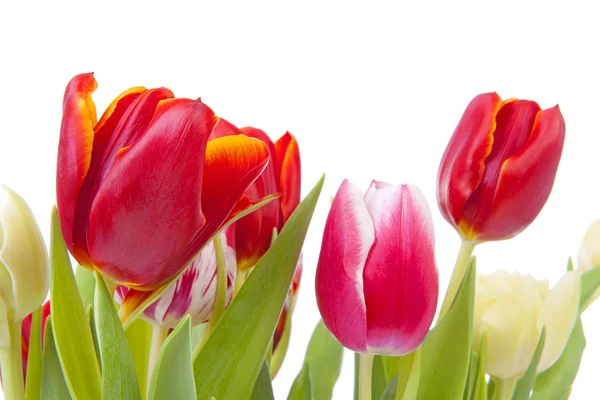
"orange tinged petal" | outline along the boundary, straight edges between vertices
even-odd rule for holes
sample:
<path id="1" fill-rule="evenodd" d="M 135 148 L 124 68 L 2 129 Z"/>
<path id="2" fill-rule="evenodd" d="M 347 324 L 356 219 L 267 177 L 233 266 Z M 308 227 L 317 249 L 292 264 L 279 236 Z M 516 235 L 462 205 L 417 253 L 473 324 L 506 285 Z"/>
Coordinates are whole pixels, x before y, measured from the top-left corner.
<path id="1" fill-rule="evenodd" d="M 287 132 L 275 143 L 275 169 L 279 180 L 278 185 L 278 190 L 282 193 L 281 206 L 284 224 L 298 205 L 300 201 L 301 189 L 301 164 L 298 144 L 294 136 Z"/>

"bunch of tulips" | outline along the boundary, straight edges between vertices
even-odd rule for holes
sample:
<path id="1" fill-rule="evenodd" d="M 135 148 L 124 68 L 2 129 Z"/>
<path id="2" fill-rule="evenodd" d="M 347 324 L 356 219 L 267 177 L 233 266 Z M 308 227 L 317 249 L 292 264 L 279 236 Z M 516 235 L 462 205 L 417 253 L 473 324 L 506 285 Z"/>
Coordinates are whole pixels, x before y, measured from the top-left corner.
<path id="1" fill-rule="evenodd" d="M 323 185 L 323 176 L 301 202 L 301 163 L 297 139 L 288 132 L 274 142 L 262 129 L 239 127 L 219 117 L 201 101 L 175 97 L 169 89 L 130 88 L 115 98 L 98 120 L 92 94 L 98 85 L 92 73 L 74 76 L 65 89 L 56 174 L 56 206 L 53 210 L 49 252 L 27 202 L 8 187 L 0 186 L 0 368 L 5 399 L 199 399 L 203 400 L 274 399 L 271 382 L 278 372 L 287 352 L 302 269 L 302 246 Z M 533 101 L 500 98 L 495 92 L 474 97 L 460 120 L 443 155 L 437 178 L 437 201 L 441 213 L 463 239 L 453 272 L 435 322 L 439 289 L 431 211 L 421 191 L 415 185 L 373 181 L 366 191 L 344 179 L 330 205 L 316 271 L 316 298 L 322 319 L 316 327 L 287 399 L 330 400 L 340 372 L 345 347 L 355 353 L 355 396 L 356 400 L 568 399 L 586 343 L 580 315 L 600 294 L 600 220 L 591 225 L 580 250 L 577 268 L 569 261 L 562 278 L 550 289 L 549 282 L 516 272 L 498 271 L 485 276 L 477 272 L 474 250 L 479 243 L 513 238 L 532 223 L 549 198 L 563 149 L 566 126 L 558 106 L 543 110 Z"/>

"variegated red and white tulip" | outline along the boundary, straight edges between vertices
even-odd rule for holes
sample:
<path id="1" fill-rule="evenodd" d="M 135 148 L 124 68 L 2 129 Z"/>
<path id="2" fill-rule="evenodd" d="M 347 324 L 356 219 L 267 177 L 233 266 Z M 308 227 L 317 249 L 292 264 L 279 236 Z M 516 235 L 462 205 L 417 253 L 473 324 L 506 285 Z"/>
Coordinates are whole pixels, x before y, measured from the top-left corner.
<path id="1" fill-rule="evenodd" d="M 243 135 L 224 137 L 208 141 L 219 119 L 212 110 L 199 100 L 176 98 L 170 90 L 163 88 L 148 90 L 142 87 L 131 88 L 116 98 L 100 119 L 96 120 L 96 109 L 91 96 L 98 85 L 92 74 L 81 74 L 72 79 L 65 92 L 58 157 L 57 180 L 57 204 L 62 232 L 69 251 L 83 267 L 99 270 L 109 280 L 142 291 L 129 305 L 135 304 L 150 290 L 161 287 L 180 273 L 188 263 L 226 223 L 240 203 L 247 188 L 263 171 L 269 161 L 269 150 L 263 142 Z"/>
<path id="2" fill-rule="evenodd" d="M 344 179 L 332 204 L 326 223 L 316 277 L 316 289 L 317 303 L 325 325 L 341 344 L 355 352 L 396 355 L 408 354 L 420 345 L 428 331 L 435 313 L 438 295 L 438 274 L 434 257 L 434 232 L 430 210 L 424 197 L 418 188 L 412 185 L 395 184 L 373 181 L 364 196 L 357 185 Z"/>
<path id="3" fill-rule="evenodd" d="M 144 311 L 143 318 L 155 326 L 174 328 L 185 315 L 191 315 L 192 325 L 197 325 L 208 321 L 214 307 L 217 283 L 217 263 L 214 242 L 210 241 L 194 260 L 191 266 L 187 268 L 183 274 L 158 300 L 153 303 Z M 227 273 L 227 281 L 226 304 L 231 302 L 236 272 L 235 235 L 233 226 L 228 228 L 220 234 Z M 119 286 L 115 292 L 117 301 L 121 302 L 130 289 L 124 286 Z"/>

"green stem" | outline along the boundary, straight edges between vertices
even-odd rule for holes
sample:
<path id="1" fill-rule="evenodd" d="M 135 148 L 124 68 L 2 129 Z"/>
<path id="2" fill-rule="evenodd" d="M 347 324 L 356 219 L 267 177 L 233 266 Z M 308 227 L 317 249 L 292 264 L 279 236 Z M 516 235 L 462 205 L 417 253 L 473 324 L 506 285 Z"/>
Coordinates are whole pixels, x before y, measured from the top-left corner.
<path id="1" fill-rule="evenodd" d="M 359 387 L 358 396 L 358 400 L 371 400 L 372 396 L 372 371 L 373 367 L 374 355 L 370 354 L 359 354 L 359 376 L 358 383 Z"/>
<path id="2" fill-rule="evenodd" d="M 244 283 L 245 282 L 247 273 L 244 271 L 238 269 L 236 272 L 236 277 L 234 285 L 234 297 L 235 297 L 241 288 Z"/>
<path id="3" fill-rule="evenodd" d="M 517 382 L 517 378 L 513 378 L 509 379 L 495 379 L 494 391 L 492 396 L 492 400 L 508 400 L 512 399 Z"/>
<path id="4" fill-rule="evenodd" d="M 153 325 L 151 345 L 148 361 L 147 384 L 147 390 L 150 386 L 150 382 L 152 377 L 153 370 L 157 360 L 158 354 L 163 343 L 167 337 L 169 332 L 169 329 L 165 327 Z"/>
<path id="5" fill-rule="evenodd" d="M 449 310 L 457 293 L 464 276 L 474 249 L 477 243 L 469 241 L 463 240 L 459 252 L 455 265 L 440 312 L 438 319 L 438 321 L 444 317 Z"/>
<path id="6" fill-rule="evenodd" d="M 21 321 L 15 321 L 8 319 L 9 337 L 9 343 L 8 347 L 0 347 L 0 364 L 2 372 L 2 382 L 4 395 L 7 400 L 22 400 L 25 398 L 21 347 Z"/>
<path id="7" fill-rule="evenodd" d="M 225 310 L 227 293 L 227 273 L 222 243 L 219 234 L 213 238 L 215 250 L 217 271 L 216 277 L 217 279 L 217 285 L 214 304 L 208 324 L 203 333 L 203 336 L 199 345 L 200 349 L 208 339 L 218 321 Z"/>

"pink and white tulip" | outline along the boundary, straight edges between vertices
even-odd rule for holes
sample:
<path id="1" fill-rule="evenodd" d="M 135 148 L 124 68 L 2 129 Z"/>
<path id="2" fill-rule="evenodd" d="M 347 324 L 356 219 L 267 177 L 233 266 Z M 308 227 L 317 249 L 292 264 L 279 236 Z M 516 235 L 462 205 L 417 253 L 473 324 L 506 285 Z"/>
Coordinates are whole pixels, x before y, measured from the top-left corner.
<path id="1" fill-rule="evenodd" d="M 355 352 L 395 355 L 408 354 L 420 345 L 428 331 L 435 313 L 438 295 L 438 275 L 434 254 L 434 232 L 430 210 L 422 193 L 416 186 L 373 181 L 364 196 L 356 185 L 344 179 L 335 197 L 326 223 L 316 277 L 316 294 L 318 306 L 325 325 L 341 344 Z"/>
<path id="2" fill-rule="evenodd" d="M 216 274 L 217 269 L 214 242 L 210 241 L 174 285 L 169 288 L 161 297 L 144 311 L 143 318 L 154 325 L 173 329 L 185 315 L 190 314 L 192 319 L 192 325 L 197 325 L 208 321 L 214 306 L 217 283 Z M 224 256 L 227 272 L 227 305 L 232 300 L 233 290 L 236 272 L 235 232 L 233 227 L 230 227 L 220 234 L 223 247 Z M 116 291 L 117 300 L 121 302 L 129 290 L 126 286 L 119 286 Z"/>

